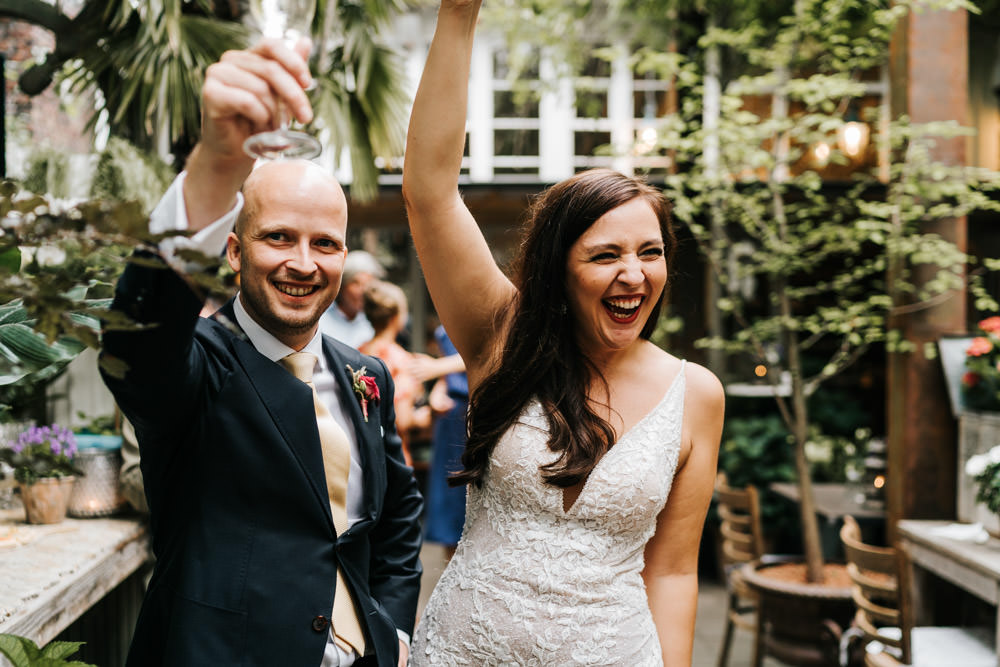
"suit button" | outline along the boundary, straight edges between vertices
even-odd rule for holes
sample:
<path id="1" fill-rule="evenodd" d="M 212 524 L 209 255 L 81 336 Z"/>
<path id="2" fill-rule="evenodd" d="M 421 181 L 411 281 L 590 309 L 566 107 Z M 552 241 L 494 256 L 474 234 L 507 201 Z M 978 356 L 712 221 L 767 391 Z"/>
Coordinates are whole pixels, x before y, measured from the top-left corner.
<path id="1" fill-rule="evenodd" d="M 321 615 L 317 615 L 313 620 L 311 625 L 313 630 L 317 632 L 323 632 L 327 630 L 330 623 L 328 619 Z"/>

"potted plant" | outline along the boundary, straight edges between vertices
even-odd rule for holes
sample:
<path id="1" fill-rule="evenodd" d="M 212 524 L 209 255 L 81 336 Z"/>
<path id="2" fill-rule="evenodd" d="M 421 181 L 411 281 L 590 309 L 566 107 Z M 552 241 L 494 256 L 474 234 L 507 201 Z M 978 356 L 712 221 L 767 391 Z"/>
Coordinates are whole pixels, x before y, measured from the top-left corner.
<path id="1" fill-rule="evenodd" d="M 961 380 L 961 394 L 963 406 L 971 410 L 986 412 L 1000 412 L 1000 316 L 991 316 L 977 323 L 981 334 L 973 339 L 965 351 L 965 371 Z"/>
<path id="2" fill-rule="evenodd" d="M 0 458 L 14 469 L 13 475 L 19 485 L 27 522 L 35 524 L 57 523 L 65 517 L 73 483 L 82 472 L 74 466 L 72 460 L 76 452 L 76 439 L 72 431 L 57 424 L 46 426 L 30 427 L 0 449 Z"/>
<path id="3" fill-rule="evenodd" d="M 995 471 L 994 460 L 998 454 L 997 446 L 1000 442 L 1000 348 L 1000 316 L 991 316 L 978 323 L 979 335 L 969 341 L 964 350 L 964 368 L 959 385 L 960 400 L 959 429 L 959 478 L 957 482 L 956 510 L 958 520 L 980 522 L 991 534 L 1000 535 L 1000 520 L 997 491 L 990 489 Z"/>

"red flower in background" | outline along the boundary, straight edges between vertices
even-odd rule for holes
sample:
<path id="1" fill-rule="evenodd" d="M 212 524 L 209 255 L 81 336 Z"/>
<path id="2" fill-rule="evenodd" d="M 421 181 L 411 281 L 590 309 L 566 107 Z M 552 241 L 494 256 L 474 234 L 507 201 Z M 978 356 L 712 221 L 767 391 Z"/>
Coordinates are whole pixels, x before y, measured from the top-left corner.
<path id="1" fill-rule="evenodd" d="M 1000 334 L 1000 316 L 993 316 L 983 320 L 978 323 L 978 327 L 986 333 Z"/>
<path id="2" fill-rule="evenodd" d="M 962 384 L 967 387 L 975 387 L 979 383 L 980 377 L 978 374 L 970 371 L 963 374 L 962 380 Z"/>
<path id="3" fill-rule="evenodd" d="M 988 353 L 993 349 L 993 343 L 988 338 L 982 337 L 975 337 L 966 351 L 967 356 L 978 357 Z"/>

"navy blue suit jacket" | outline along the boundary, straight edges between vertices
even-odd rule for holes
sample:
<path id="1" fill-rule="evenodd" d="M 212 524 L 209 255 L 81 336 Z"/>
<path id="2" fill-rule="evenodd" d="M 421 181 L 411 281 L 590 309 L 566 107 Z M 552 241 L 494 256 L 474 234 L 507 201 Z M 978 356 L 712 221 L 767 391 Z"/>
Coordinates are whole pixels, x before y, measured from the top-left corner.
<path id="1" fill-rule="evenodd" d="M 150 254 L 142 264 L 130 264 L 120 279 L 113 306 L 149 328 L 104 331 L 102 355 L 127 363 L 124 379 L 104 374 L 105 381 L 137 432 L 156 563 L 133 638 L 127 665 L 202 665 L 319 666 L 327 640 L 327 624 L 333 603 L 336 568 L 340 565 L 357 604 L 371 651 L 381 667 L 395 666 L 398 655 L 397 628 L 412 634 L 418 595 L 421 499 L 411 469 L 405 465 L 394 421 L 392 380 L 383 363 L 325 336 L 322 344 L 356 430 L 363 472 L 364 510 L 362 519 L 338 537 L 333 526 L 310 388 L 256 351 L 236 324 L 231 301 L 209 320 L 198 317 L 202 303 L 179 276 Z M 352 389 L 348 367 L 366 367 L 378 384 L 382 400 L 369 407 L 367 423 Z"/>

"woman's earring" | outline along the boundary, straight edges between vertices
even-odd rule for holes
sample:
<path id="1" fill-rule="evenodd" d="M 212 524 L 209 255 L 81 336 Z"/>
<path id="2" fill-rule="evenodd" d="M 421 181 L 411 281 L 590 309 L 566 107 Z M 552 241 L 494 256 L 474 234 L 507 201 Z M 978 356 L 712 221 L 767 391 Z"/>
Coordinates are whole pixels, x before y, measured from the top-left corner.
<path id="1" fill-rule="evenodd" d="M 567 305 L 564 303 L 560 305 L 560 314 L 562 315 L 566 315 L 568 311 Z"/>

